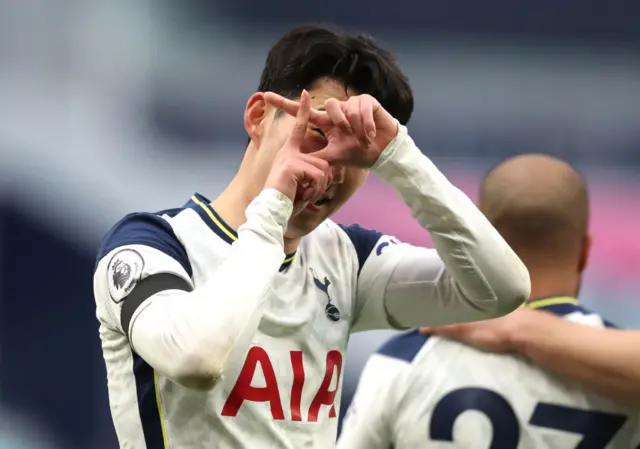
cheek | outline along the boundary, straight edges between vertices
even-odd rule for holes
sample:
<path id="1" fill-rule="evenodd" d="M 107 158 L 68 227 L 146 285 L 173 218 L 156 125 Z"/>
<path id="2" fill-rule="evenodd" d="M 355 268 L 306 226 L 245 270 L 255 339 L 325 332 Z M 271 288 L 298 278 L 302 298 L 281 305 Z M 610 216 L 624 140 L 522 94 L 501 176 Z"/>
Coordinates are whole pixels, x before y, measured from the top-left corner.
<path id="1" fill-rule="evenodd" d="M 338 207 L 345 203 L 365 182 L 369 173 L 367 170 L 354 168 L 349 168 L 345 171 L 344 180 L 341 184 L 337 195 L 338 199 L 337 204 Z"/>
<path id="2" fill-rule="evenodd" d="M 303 143 L 301 147 L 301 152 L 306 154 L 310 154 L 319 151 L 323 149 L 327 146 L 327 140 L 321 135 L 319 133 L 312 130 L 307 130 Z"/>
<path id="3" fill-rule="evenodd" d="M 285 116 L 283 118 L 275 120 L 267 125 L 257 153 L 257 159 L 261 166 L 268 166 L 270 167 L 275 157 L 284 144 L 288 136 L 291 127 L 289 121 Z"/>
<path id="4" fill-rule="evenodd" d="M 261 147 L 268 146 L 270 150 L 278 149 L 283 145 L 291 131 L 295 122 L 289 115 L 283 115 L 278 117 L 274 117 L 271 121 L 265 123 L 265 127 L 263 135 L 264 137 Z"/>
<path id="5" fill-rule="evenodd" d="M 365 182 L 369 175 L 369 171 L 365 169 L 355 168 L 347 168 L 345 175 L 345 183 L 350 185 L 354 192 L 362 186 Z"/>

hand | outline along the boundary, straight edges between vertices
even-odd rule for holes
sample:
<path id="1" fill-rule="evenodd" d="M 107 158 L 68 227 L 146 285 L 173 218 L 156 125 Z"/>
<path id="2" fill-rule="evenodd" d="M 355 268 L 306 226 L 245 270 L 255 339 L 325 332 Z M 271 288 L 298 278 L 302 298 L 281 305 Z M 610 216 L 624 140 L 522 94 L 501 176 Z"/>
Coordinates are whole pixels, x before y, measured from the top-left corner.
<path id="1" fill-rule="evenodd" d="M 324 149 L 313 154 L 317 157 L 324 159 L 333 164 L 370 168 L 377 160 L 380 155 L 398 133 L 398 123 L 371 95 L 359 95 L 351 97 L 346 101 L 340 101 L 334 98 L 328 99 L 324 102 L 325 111 L 311 109 L 308 121 L 322 131 L 326 136 L 328 143 Z M 288 99 L 268 91 L 265 95 L 265 101 L 292 116 L 296 116 L 302 106 L 301 102 Z"/>
<path id="2" fill-rule="evenodd" d="M 422 328 L 420 333 L 427 334 L 433 334 L 448 338 L 474 347 L 483 351 L 498 353 L 503 353 L 512 352 L 516 350 L 513 340 L 513 333 L 521 324 L 523 320 L 529 318 L 530 314 L 540 313 L 529 309 L 521 308 L 503 317 L 495 319 L 447 326 L 428 328 Z"/>
<path id="3" fill-rule="evenodd" d="M 296 115 L 296 122 L 291 133 L 281 149 L 275 157 L 271 170 L 265 184 L 265 188 L 272 188 L 279 191 L 288 197 L 294 204 L 293 216 L 306 207 L 310 202 L 314 202 L 323 195 L 332 180 L 332 171 L 327 161 L 310 154 L 304 154 L 300 150 L 308 125 L 311 108 L 309 95 L 305 89 L 302 93 Z"/>

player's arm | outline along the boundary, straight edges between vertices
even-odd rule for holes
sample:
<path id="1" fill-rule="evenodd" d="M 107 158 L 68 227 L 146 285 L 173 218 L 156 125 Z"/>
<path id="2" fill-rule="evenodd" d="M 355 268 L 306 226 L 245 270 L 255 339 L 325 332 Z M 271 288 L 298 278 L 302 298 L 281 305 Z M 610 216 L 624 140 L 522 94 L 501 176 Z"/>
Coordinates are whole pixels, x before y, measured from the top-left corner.
<path id="1" fill-rule="evenodd" d="M 405 366 L 398 366 L 402 363 L 374 353 L 367 362 L 360 377 L 356 392 L 344 419 L 340 436 L 337 445 L 337 449 L 391 449 L 393 445 L 392 430 L 395 404 L 391 387 L 396 381 L 399 372 Z"/>
<path id="2" fill-rule="evenodd" d="M 640 405 L 640 331 L 624 330 L 586 326 L 570 322 L 544 312 L 524 310 L 514 315 L 514 324 L 508 328 L 508 336 L 514 348 L 540 365 L 552 371 L 584 383 L 599 392 L 624 402 Z"/>
<path id="3" fill-rule="evenodd" d="M 227 360 L 232 352 L 246 350 L 254 334 L 261 316 L 263 302 L 268 293 L 273 276 L 277 273 L 284 257 L 283 234 L 292 209 L 291 201 L 275 190 L 264 190 L 252 203 L 246 211 L 247 222 L 238 230 L 238 238 L 231 247 L 228 255 L 219 266 L 212 267 L 208 282 L 194 287 L 189 276 L 188 256 L 164 219 L 148 215 L 126 220 L 108 236 L 113 248 L 99 263 L 94 276 L 94 290 L 97 300 L 108 308 L 119 330 L 127 336 L 133 349 L 152 367 L 180 384 L 194 388 L 211 388 L 224 372 Z M 122 271 L 123 264 L 129 265 L 128 272 Z M 120 269 L 119 277 L 113 275 Z"/>
<path id="4" fill-rule="evenodd" d="M 450 183 L 431 161 L 418 149 L 404 127 L 400 125 L 398 135 L 384 151 L 372 169 L 375 174 L 395 189 L 410 208 L 415 219 L 431 235 L 435 250 L 395 243 L 385 236 L 370 252 L 362 251 L 366 259 L 361 265 L 358 296 L 364 304 L 362 328 L 387 327 L 386 320 L 398 327 L 415 327 L 427 325 L 440 325 L 486 319 L 504 315 L 514 310 L 528 298 L 530 291 L 530 281 L 526 267 L 486 218 L 466 195 Z"/>
<path id="5" fill-rule="evenodd" d="M 457 340 L 482 350 L 501 353 L 516 351 L 526 356 L 544 368 L 582 383 L 603 394 L 624 402 L 640 405 L 640 331 L 622 330 L 589 326 L 568 321 L 546 312 L 522 308 L 500 319 L 429 329 L 425 331 Z"/>
<path id="6" fill-rule="evenodd" d="M 356 316 L 365 308 L 372 309 L 379 321 L 359 318 L 364 327 L 387 327 L 389 323 L 409 327 L 479 320 L 503 315 L 514 310 L 530 296 L 530 281 L 527 269 L 509 246 L 468 197 L 453 185 L 417 147 L 406 131 L 374 98 L 368 95 L 356 95 L 343 102 L 333 99 L 325 100 L 325 111 L 312 111 L 309 120 L 326 133 L 328 140 L 327 146 L 314 154 L 335 164 L 369 168 L 399 193 L 420 225 L 431 234 L 437 253 L 423 250 L 410 251 L 403 257 L 396 257 L 396 263 L 378 264 L 362 263 L 363 253 L 357 247 L 361 269 Z M 301 108 L 301 103 L 267 92 L 264 100 L 294 116 Z M 379 319 L 387 313 L 389 319 Z"/>
<path id="7" fill-rule="evenodd" d="M 302 209 L 326 190 L 331 171 L 328 163 L 301 152 L 300 148 L 306 132 L 310 108 L 310 96 L 304 91 L 293 130 L 277 154 L 263 191 L 253 200 L 245 211 L 246 221 L 238 230 L 238 237 L 220 265 L 204 267 L 211 270 L 204 285 L 193 285 L 174 271 L 164 276 L 160 266 L 145 279 L 136 280 L 136 286 L 127 286 L 113 311 L 113 302 L 103 284 L 115 281 L 109 272 L 110 263 L 103 261 L 95 275 L 94 289 L 98 300 L 111 305 L 112 313 L 119 322 L 120 331 L 127 335 L 133 349 L 150 365 L 170 378 L 188 387 L 199 388 L 211 388 L 224 373 L 228 360 L 235 355 L 243 355 L 249 347 L 261 318 L 264 302 L 269 293 L 272 280 L 277 273 L 284 257 L 284 233 L 295 206 Z M 304 183 L 306 188 L 304 197 L 297 199 L 298 187 Z M 162 246 L 156 239 L 148 236 L 148 244 Z M 166 245 L 170 236 L 160 240 Z M 145 239 L 135 243 L 144 245 Z"/>

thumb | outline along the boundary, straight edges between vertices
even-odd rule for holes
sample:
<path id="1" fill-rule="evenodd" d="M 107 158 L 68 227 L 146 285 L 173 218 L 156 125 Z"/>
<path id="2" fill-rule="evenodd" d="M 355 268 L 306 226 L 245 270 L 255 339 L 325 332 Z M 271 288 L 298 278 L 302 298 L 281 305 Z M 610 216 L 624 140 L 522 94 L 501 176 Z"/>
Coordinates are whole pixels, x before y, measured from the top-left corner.
<path id="1" fill-rule="evenodd" d="M 315 157 L 324 160 L 330 164 L 340 162 L 340 155 L 335 146 L 329 143 L 326 147 L 311 154 Z"/>

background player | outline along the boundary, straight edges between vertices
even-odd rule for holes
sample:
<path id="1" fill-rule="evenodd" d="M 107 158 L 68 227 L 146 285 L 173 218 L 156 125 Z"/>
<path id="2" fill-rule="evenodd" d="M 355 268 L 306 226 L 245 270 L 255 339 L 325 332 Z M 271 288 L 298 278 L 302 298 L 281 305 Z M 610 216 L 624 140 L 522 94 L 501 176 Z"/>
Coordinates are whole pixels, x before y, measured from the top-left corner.
<path id="1" fill-rule="evenodd" d="M 527 309 L 521 309 L 498 319 L 431 329 L 432 332 L 472 345 L 480 349 L 499 353 L 512 352 L 519 352 L 544 368 L 584 384 L 588 387 L 615 400 L 640 407 L 640 332 L 635 330 L 587 327 L 578 325 L 549 314 Z"/>
<path id="2" fill-rule="evenodd" d="M 104 239 L 93 281 L 104 354 L 107 365 L 112 412 L 121 447 L 311 448 L 332 447 L 335 443 L 343 356 L 350 330 L 449 323 L 501 316 L 517 308 L 530 293 L 527 269 L 466 195 L 451 185 L 412 141 L 403 125 L 411 115 L 413 100 L 409 85 L 391 55 L 366 38 L 340 35 L 324 28 L 303 27 L 286 34 L 269 52 L 258 92 L 251 97 L 245 109 L 244 126 L 251 139 L 236 177 L 213 203 L 197 194 L 184 207 L 155 214 L 132 214 L 117 224 Z M 396 189 L 422 226 L 431 232 L 437 251 L 414 247 L 357 226 L 340 227 L 327 219 L 363 184 L 369 169 Z"/>
<path id="3" fill-rule="evenodd" d="M 354 401 L 347 416 L 339 442 L 339 449 L 411 448 L 567 448 L 571 447 L 610 448 L 629 448 L 638 430 L 638 411 L 616 404 L 578 385 L 561 381 L 519 357 L 484 353 L 465 345 L 416 331 L 395 336 L 370 359 L 362 375 Z M 588 234 L 588 203 L 587 190 L 581 177 L 567 164 L 557 159 L 540 155 L 524 155 L 506 161 L 491 171 L 481 184 L 480 208 L 517 252 L 530 270 L 532 285 L 532 298 L 526 306 L 561 316 L 579 326 L 605 327 L 607 323 L 599 316 L 582 308 L 576 299 L 583 271 L 587 263 L 591 239 Z"/>

